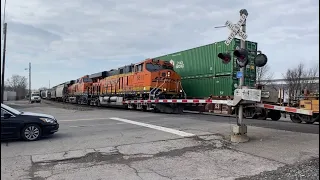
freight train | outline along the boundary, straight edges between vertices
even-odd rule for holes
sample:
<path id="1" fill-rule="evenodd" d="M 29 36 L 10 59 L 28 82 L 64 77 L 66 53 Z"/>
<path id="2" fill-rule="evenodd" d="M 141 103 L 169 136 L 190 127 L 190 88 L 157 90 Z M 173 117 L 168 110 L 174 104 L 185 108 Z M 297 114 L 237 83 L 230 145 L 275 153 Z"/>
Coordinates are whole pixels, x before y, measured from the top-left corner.
<path id="1" fill-rule="evenodd" d="M 83 76 L 75 80 L 71 80 L 53 87 L 48 93 L 51 94 L 46 96 L 47 99 L 61 102 L 77 104 L 82 104 L 98 106 L 112 106 L 148 110 L 167 113 L 181 113 L 183 110 L 183 104 L 157 104 L 153 105 L 147 104 L 143 104 L 138 107 L 131 107 L 130 105 L 122 103 L 125 101 L 132 100 L 177 99 L 185 98 L 185 94 L 181 85 L 181 76 L 175 72 L 171 63 L 170 62 L 158 59 L 148 59 L 136 64 L 132 64 L 108 71 Z"/>
<path id="2" fill-rule="evenodd" d="M 235 38 L 228 47 L 222 41 L 199 47 L 173 53 L 146 60 L 137 64 L 133 64 L 112 70 L 84 76 L 76 80 L 72 80 L 58 85 L 47 91 L 44 96 L 47 99 L 69 103 L 73 103 L 100 106 L 112 106 L 123 107 L 133 109 L 180 113 L 184 110 L 201 111 L 209 111 L 221 114 L 235 114 L 238 110 L 227 103 L 233 100 L 233 94 L 238 85 L 238 79 L 236 75 L 239 68 L 236 64 L 236 59 L 234 56 L 231 63 L 225 64 L 217 58 L 218 53 L 230 51 L 240 46 L 240 39 Z M 262 89 L 261 102 L 245 106 L 243 115 L 247 118 L 251 118 L 279 120 L 282 112 L 288 113 L 295 123 L 304 121 L 308 123 L 319 121 L 319 111 L 314 110 L 319 100 L 313 102 L 312 109 L 308 106 L 290 107 L 284 106 L 283 102 L 279 102 L 278 91 L 266 87 Z M 249 63 L 246 67 L 244 85 L 248 88 L 257 88 L 256 81 L 256 68 L 254 62 L 256 54 L 249 54 Z M 257 43 L 247 41 L 247 48 L 252 51 L 257 51 Z M 296 120 L 297 114 L 304 115 L 309 118 L 300 118 L 301 121 Z M 311 116 L 316 118 L 309 119 Z"/>

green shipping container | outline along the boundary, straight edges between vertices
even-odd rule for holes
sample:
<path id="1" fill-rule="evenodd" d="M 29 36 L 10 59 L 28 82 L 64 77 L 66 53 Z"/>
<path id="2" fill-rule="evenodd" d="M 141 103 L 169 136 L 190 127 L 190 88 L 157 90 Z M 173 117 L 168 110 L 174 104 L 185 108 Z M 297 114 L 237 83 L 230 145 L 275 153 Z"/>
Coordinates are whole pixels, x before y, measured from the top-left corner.
<path id="1" fill-rule="evenodd" d="M 228 46 L 222 41 L 207 45 L 174 53 L 156 57 L 158 59 L 166 60 L 171 62 L 174 66 L 174 70 L 181 75 L 182 79 L 186 78 L 198 76 L 220 76 L 231 75 L 235 76 L 237 71 L 240 71 L 236 64 L 236 59 L 233 55 L 232 50 L 235 50 L 237 46 L 240 47 L 240 39 L 234 39 Z M 249 63 L 246 69 L 244 74 L 246 78 L 255 79 L 256 77 L 256 71 L 253 62 L 256 53 L 253 54 L 249 53 Z M 218 53 L 230 52 L 232 56 L 232 61 L 228 64 L 224 64 L 221 59 L 218 58 Z M 257 51 L 257 43 L 255 42 L 246 41 L 246 48 L 249 50 Z"/>
<path id="2" fill-rule="evenodd" d="M 201 76 L 203 77 L 193 78 L 187 78 L 182 80 L 182 85 L 186 93 L 188 98 L 206 98 L 210 96 L 210 95 L 217 96 L 233 96 L 233 93 L 236 88 L 238 84 L 238 79 L 237 79 L 232 76 L 227 76 L 209 77 Z M 245 86 L 254 86 L 255 82 L 255 80 L 251 80 L 247 78 L 244 83 Z"/>

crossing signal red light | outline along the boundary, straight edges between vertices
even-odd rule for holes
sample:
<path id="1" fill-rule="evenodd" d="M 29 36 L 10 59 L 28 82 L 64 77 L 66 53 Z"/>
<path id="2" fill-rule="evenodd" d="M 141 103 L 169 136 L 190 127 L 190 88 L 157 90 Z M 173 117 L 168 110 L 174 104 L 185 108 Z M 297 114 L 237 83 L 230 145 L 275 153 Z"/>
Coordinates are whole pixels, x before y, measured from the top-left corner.
<path id="1" fill-rule="evenodd" d="M 248 59 L 248 51 L 245 49 L 237 49 L 239 50 L 235 50 L 233 54 L 234 54 L 235 57 L 236 55 L 237 61 L 237 65 L 238 63 L 239 67 L 245 67 L 248 63 L 249 62 Z"/>
<path id="2" fill-rule="evenodd" d="M 221 60 L 222 58 L 222 62 L 225 64 L 228 64 L 231 60 L 231 55 L 228 53 L 219 53 L 218 56 Z"/>

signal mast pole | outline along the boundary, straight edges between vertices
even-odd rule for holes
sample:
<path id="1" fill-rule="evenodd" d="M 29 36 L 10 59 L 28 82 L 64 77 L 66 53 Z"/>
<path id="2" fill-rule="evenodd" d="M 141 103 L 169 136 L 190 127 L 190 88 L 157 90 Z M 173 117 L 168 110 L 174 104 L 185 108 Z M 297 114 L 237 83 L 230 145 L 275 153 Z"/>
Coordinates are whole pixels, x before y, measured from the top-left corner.
<path id="1" fill-rule="evenodd" d="M 242 124 L 243 120 L 243 105 L 240 104 L 238 114 L 238 120 L 237 124 L 240 126 L 244 125 Z M 242 76 L 239 80 L 239 89 L 242 89 L 242 87 L 244 84 L 244 73 L 245 67 L 241 67 L 240 70 L 241 74 L 242 72 Z M 246 47 L 246 41 L 243 39 L 241 39 L 240 46 L 241 49 L 245 49 Z M 246 10 L 242 9 L 241 11 L 240 9 L 240 18 L 244 13 L 247 17 L 248 16 L 248 12 Z M 242 25 L 242 30 L 245 34 L 246 33 L 246 19 Z"/>
<path id="2" fill-rule="evenodd" d="M 238 87 L 234 92 L 234 98 L 232 102 L 232 106 L 238 106 L 238 112 L 237 125 L 233 127 L 231 138 L 231 142 L 245 142 L 249 141 L 249 137 L 247 135 L 247 126 L 243 122 L 243 116 L 244 106 L 241 101 L 246 101 L 252 103 L 261 102 L 261 90 L 253 89 L 248 88 L 244 89 L 244 74 L 245 68 L 249 61 L 248 53 L 253 51 L 246 50 L 246 41 L 247 37 L 246 30 L 246 21 L 248 14 L 247 9 L 240 9 L 240 19 L 236 25 L 231 22 L 226 20 L 225 26 L 215 27 L 217 28 L 224 27 L 228 27 L 231 31 L 230 36 L 226 39 L 225 43 L 228 47 L 231 42 L 235 37 L 237 35 L 241 37 L 240 48 L 238 47 L 233 51 L 233 55 L 237 58 L 236 62 L 240 69 L 237 73 L 237 78 L 239 78 L 239 83 Z M 267 56 L 260 51 L 254 51 L 259 54 L 255 55 L 254 61 L 255 67 L 262 67 L 266 65 L 268 60 Z M 221 59 L 223 63 L 227 64 L 231 61 L 231 57 L 230 53 L 226 52 L 221 52 L 217 55 Z"/>

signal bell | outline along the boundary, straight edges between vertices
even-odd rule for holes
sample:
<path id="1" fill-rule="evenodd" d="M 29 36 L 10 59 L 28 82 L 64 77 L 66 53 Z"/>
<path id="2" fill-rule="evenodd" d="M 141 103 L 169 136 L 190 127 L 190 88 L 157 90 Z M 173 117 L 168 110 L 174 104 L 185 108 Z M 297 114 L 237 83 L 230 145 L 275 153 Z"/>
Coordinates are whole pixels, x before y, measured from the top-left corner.
<path id="1" fill-rule="evenodd" d="M 218 56 L 221 60 L 222 58 L 222 62 L 225 64 L 228 64 L 231 60 L 231 55 L 228 53 L 219 53 Z"/>
<path id="2" fill-rule="evenodd" d="M 254 64 L 258 67 L 262 67 L 266 65 L 268 60 L 268 59 L 266 55 L 261 53 L 262 54 L 259 54 L 256 56 L 254 60 Z"/>

